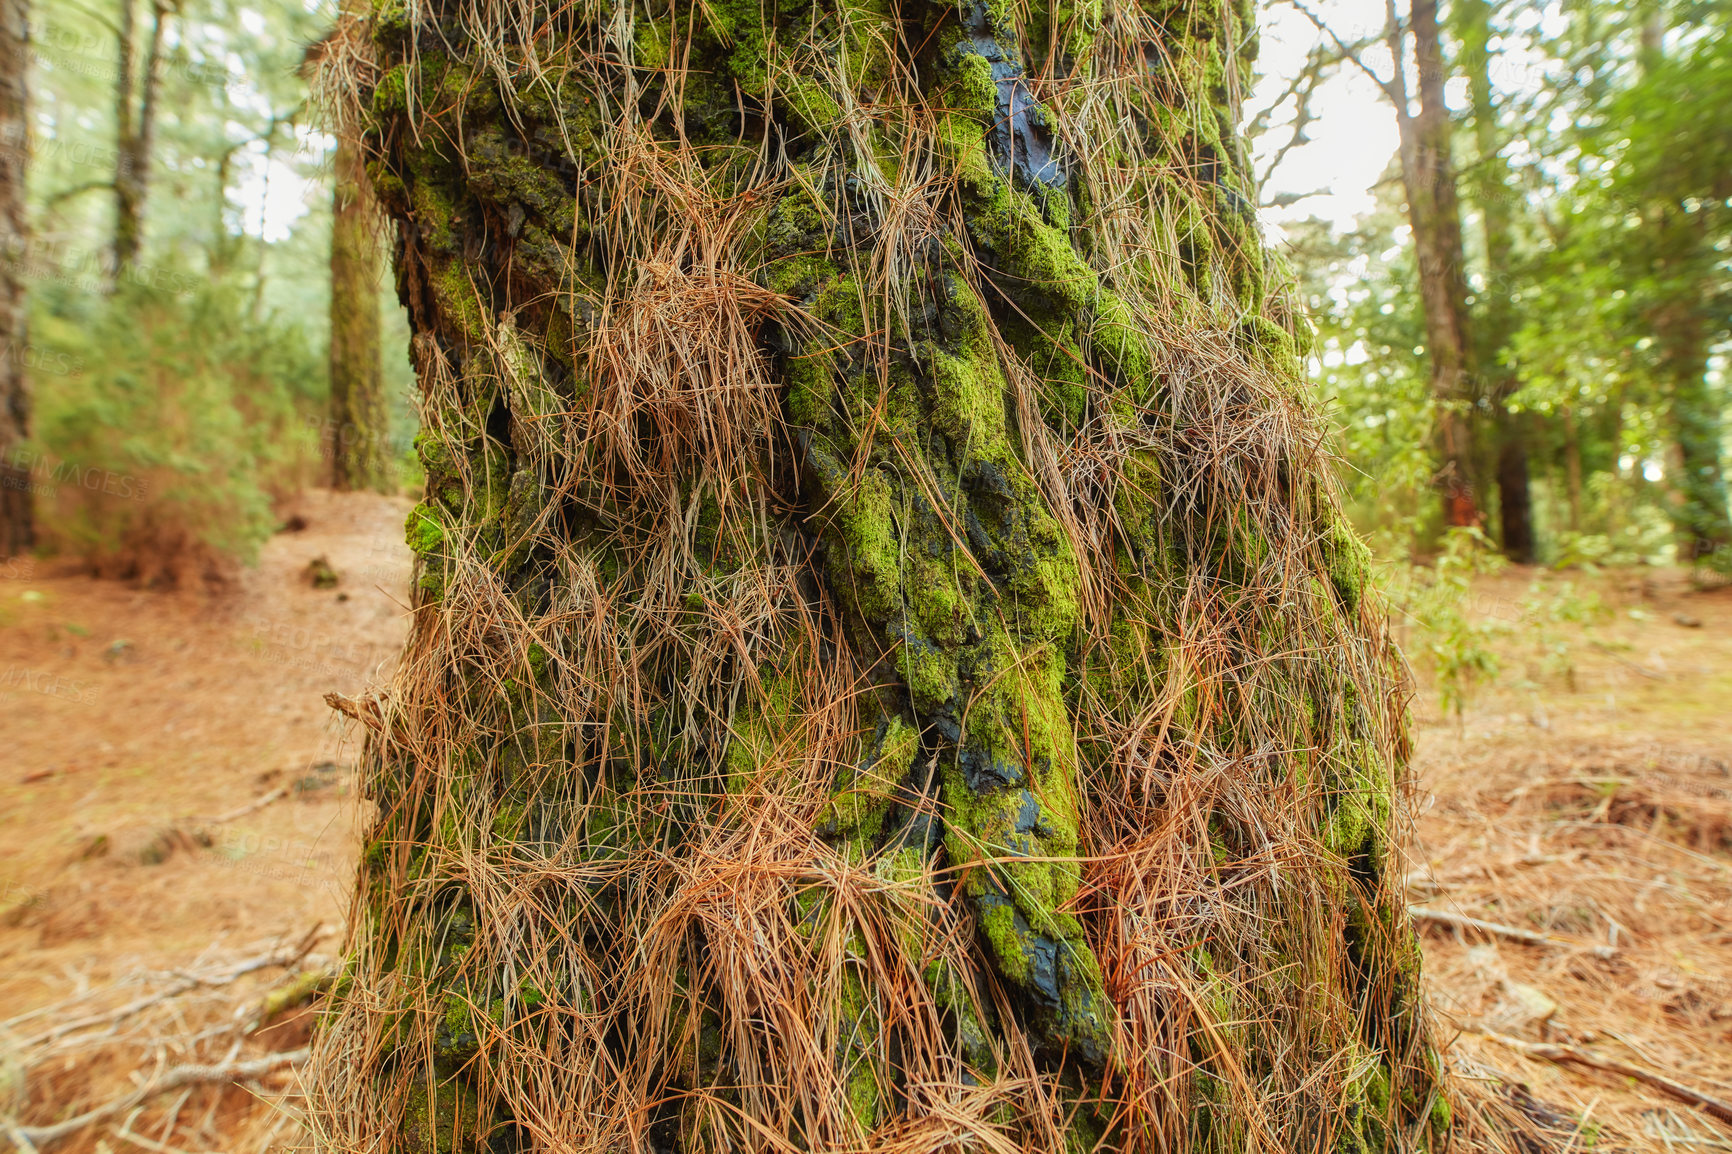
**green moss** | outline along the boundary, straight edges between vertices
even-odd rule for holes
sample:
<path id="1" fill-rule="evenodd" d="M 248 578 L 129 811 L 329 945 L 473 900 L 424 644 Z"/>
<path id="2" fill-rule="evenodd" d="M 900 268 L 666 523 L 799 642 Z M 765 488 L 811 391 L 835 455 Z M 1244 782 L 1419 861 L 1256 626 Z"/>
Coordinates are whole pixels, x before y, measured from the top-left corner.
<path id="1" fill-rule="evenodd" d="M 1127 305 L 1114 294 L 1103 292 L 1096 299 L 1093 324 L 1089 336 L 1097 367 L 1108 379 L 1124 389 L 1135 403 L 1146 406 L 1155 399 L 1155 373 L 1143 326 L 1139 324 Z"/>
<path id="2" fill-rule="evenodd" d="M 774 761 L 776 750 L 799 723 L 795 715 L 800 686 L 797 675 L 763 670 L 762 691 L 755 700 L 741 706 L 733 717 L 732 734 L 724 760 L 730 792 L 742 789 L 756 779 L 762 770 Z"/>
<path id="3" fill-rule="evenodd" d="M 655 20 L 639 18 L 633 28 L 633 39 L 636 63 L 641 68 L 660 71 L 669 65 L 669 55 L 672 36 L 672 22 L 668 20 Z"/>
<path id="4" fill-rule="evenodd" d="M 839 1056 L 848 1069 L 845 1079 L 845 1095 L 849 1110 L 864 1131 L 871 1131 L 880 1120 L 882 1097 L 872 1057 L 874 1046 L 881 1029 L 877 1014 L 860 973 L 853 964 L 843 968 L 840 995 L 838 999 L 839 1020 L 837 1026 L 842 1042 Z M 864 942 L 857 939 L 852 950 L 857 955 L 864 952 Z"/>
<path id="5" fill-rule="evenodd" d="M 1452 1109 L 1447 1099 L 1440 1093 L 1435 1093 L 1432 1101 L 1428 1117 L 1432 1134 L 1436 1139 L 1441 1140 L 1450 1133 L 1453 1121 Z"/>
<path id="6" fill-rule="evenodd" d="M 1391 783 L 1367 750 L 1359 754 L 1364 760 L 1354 763 L 1330 783 L 1330 815 L 1325 834 L 1325 843 L 1332 852 L 1346 860 L 1368 854 L 1368 865 L 1375 869 L 1381 868 L 1384 845 L 1391 820 Z"/>
<path id="7" fill-rule="evenodd" d="M 485 344 L 488 328 L 479 293 L 470 280 L 465 262 L 457 259 L 434 262 L 432 273 L 433 294 L 443 320 L 456 332 L 477 344 Z M 417 184 L 418 190 L 427 187 Z"/>
<path id="8" fill-rule="evenodd" d="M 376 117 L 383 119 L 402 114 L 407 111 L 406 69 L 403 65 L 396 65 L 383 73 L 375 85 L 372 98 L 373 112 Z"/>
<path id="9" fill-rule="evenodd" d="M 821 810 L 817 824 L 820 832 L 847 840 L 855 860 L 864 860 L 879 839 L 888 810 L 896 798 L 898 785 L 905 779 L 919 750 L 919 733 L 899 716 L 891 716 L 882 724 L 871 748 L 858 766 L 851 767 L 840 775 L 835 791 Z"/>
<path id="10" fill-rule="evenodd" d="M 1014 982 L 1026 983 L 1029 976 L 1030 963 L 1024 948 L 1024 938 L 1015 925 L 1015 910 L 1007 901 L 987 905 L 979 915 L 979 930 L 986 940 L 996 960 L 998 970 Z"/>
<path id="11" fill-rule="evenodd" d="M 833 518 L 846 549 L 848 567 L 855 577 L 851 591 L 860 611 L 870 619 L 889 620 L 901 616 L 900 549 L 895 516 L 896 507 L 889 484 L 881 474 L 874 472 L 864 477 L 847 495 L 846 503 Z"/>
<path id="12" fill-rule="evenodd" d="M 997 86 L 992 74 L 992 64 L 976 51 L 959 55 L 954 68 L 954 81 L 943 97 L 949 109 L 971 116 L 983 124 L 990 125 L 996 116 Z"/>
<path id="13" fill-rule="evenodd" d="M 482 1148 L 481 1135 L 485 1129 L 480 1123 L 480 1100 L 476 1091 L 461 1079 L 449 1079 L 430 1086 L 424 1082 L 417 1082 L 408 1092 L 400 1127 L 403 1149 L 411 1154 L 469 1154 Z"/>
<path id="14" fill-rule="evenodd" d="M 528 806 L 522 803 L 503 804 L 496 806 L 496 811 L 491 824 L 491 831 L 496 842 L 508 842 L 515 841 L 522 831 L 528 811 Z"/>
<path id="15" fill-rule="evenodd" d="M 787 109 L 798 125 L 810 132 L 816 133 L 832 129 L 841 122 L 842 114 L 840 106 L 821 83 L 809 77 L 790 73 L 778 74 L 777 102 Z"/>
<path id="16" fill-rule="evenodd" d="M 424 502 L 412 509 L 405 522 L 405 540 L 412 551 L 421 556 L 436 554 L 443 544 L 445 535 L 438 510 Z"/>
<path id="17" fill-rule="evenodd" d="M 848 335 L 863 335 L 865 331 L 865 316 L 861 284 L 851 275 L 840 275 L 824 279 L 820 283 L 810 311 L 814 318 Z"/>
<path id="18" fill-rule="evenodd" d="M 499 126 L 490 125 L 470 131 L 466 136 L 464 157 L 467 191 L 502 208 L 513 206 L 530 212 L 565 243 L 581 243 L 587 235 L 575 212 L 575 203 L 558 175 L 549 169 L 544 158 L 525 150 L 516 135 Z M 519 235 L 517 253 L 520 259 L 527 251 L 532 233 L 527 227 Z"/>
<path id="19" fill-rule="evenodd" d="M 1357 613 L 1362 602 L 1370 577 L 1370 551 L 1357 537 L 1344 519 L 1338 517 L 1325 529 L 1320 545 L 1324 565 L 1330 580 L 1346 612 L 1351 615 Z"/>

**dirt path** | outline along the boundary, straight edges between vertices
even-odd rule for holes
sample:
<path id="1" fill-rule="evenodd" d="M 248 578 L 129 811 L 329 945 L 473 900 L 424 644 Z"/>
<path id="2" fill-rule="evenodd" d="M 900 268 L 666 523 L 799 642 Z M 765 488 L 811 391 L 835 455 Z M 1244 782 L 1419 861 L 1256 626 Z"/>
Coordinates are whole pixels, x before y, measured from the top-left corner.
<path id="1" fill-rule="evenodd" d="M 113 583 L 0 567 L 0 1023 L 0 1105 L 37 1121 L 62 1118 L 127 1091 L 132 1071 L 292 1054 L 309 1033 L 305 1009 L 255 1030 L 263 1000 L 325 964 L 337 945 L 356 848 L 351 756 L 321 695 L 384 679 L 405 633 L 409 556 L 400 539 L 406 501 L 312 493 L 301 503 L 306 529 L 278 534 L 237 589 L 220 598 L 138 592 Z M 1475 612 L 1513 627 L 1497 647 L 1503 671 L 1458 720 L 1441 716 L 1429 689 L 1416 700 L 1416 810 L 1409 900 L 1422 910 L 1480 919 L 1552 939 L 1542 945 L 1422 921 L 1430 986 L 1457 1069 L 1510 1075 L 1533 1091 L 1505 1091 L 1506 1106 L 1555 1129 L 1552 1149 L 1732 1149 L 1732 1129 L 1631 1079 L 1543 1060 L 1521 1046 L 1548 1042 L 1664 1074 L 1721 1098 L 1732 1098 L 1732 592 L 1694 593 L 1675 574 L 1569 579 L 1604 608 L 1570 623 L 1532 618 L 1534 572 L 1513 572 L 1476 586 Z M 230 1086 L 164 1096 L 130 1122 L 126 1110 L 54 1146 L 67 1154 L 165 1144 L 181 1151 L 285 1150 L 297 1139 L 292 1072 L 285 1067 Z M 342 575 L 336 590 L 313 589 L 305 569 L 321 555 Z M 114 1011 L 173 990 L 174 997 L 116 1017 Z M 1545 598 L 1557 601 L 1563 579 L 1547 576 Z M 7 1069 L 33 1067 L 23 1088 Z M 54 1037 L 52 1023 L 86 1022 Z"/>
<path id="2" fill-rule="evenodd" d="M 0 1021 L 83 994 L 88 1004 L 119 1004 L 193 964 L 256 956 L 326 926 L 314 952 L 333 949 L 343 921 L 355 852 L 350 749 L 322 695 L 331 689 L 352 693 L 387 674 L 405 636 L 410 557 L 401 537 L 408 502 L 370 495 L 314 492 L 297 504 L 305 529 L 275 535 L 235 590 L 220 596 L 147 592 L 79 576 L 55 576 L 15 563 L 0 587 Z M 104 1099 L 101 1071 L 83 1085 L 68 1071 L 28 1085 L 29 1116 L 42 1119 Z M 228 1010 L 286 977 L 284 967 L 265 967 L 193 1014 Z M 314 589 L 306 567 L 322 555 L 340 576 L 336 589 Z M 148 1042 L 152 1023 L 127 1021 L 117 1038 Z M 193 1048 L 182 1059 L 219 1060 L 229 1043 Z M 212 1116 L 203 1148 L 236 1149 L 208 1139 L 224 1126 Z M 12 1028 L 14 1048 L 29 1040 L 33 1021 Z M 247 1040 L 246 1052 L 273 1046 Z"/>

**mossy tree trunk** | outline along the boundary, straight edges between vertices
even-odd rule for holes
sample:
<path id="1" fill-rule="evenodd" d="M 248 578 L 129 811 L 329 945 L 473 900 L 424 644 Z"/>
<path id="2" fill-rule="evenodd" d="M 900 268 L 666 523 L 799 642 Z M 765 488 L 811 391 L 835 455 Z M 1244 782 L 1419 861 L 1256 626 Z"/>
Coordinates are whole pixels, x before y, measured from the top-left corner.
<path id="1" fill-rule="evenodd" d="M 28 238 L 25 193 L 29 146 L 27 81 L 29 52 L 27 0 L 0 0 L 0 559 L 24 553 L 33 543 L 33 512 L 28 468 L 20 466 L 20 450 L 29 433 L 30 401 L 25 370 L 28 346 L 23 265 Z"/>
<path id="2" fill-rule="evenodd" d="M 382 222 L 369 185 L 359 145 L 340 134 L 333 162 L 334 187 L 330 265 L 330 445 L 333 487 L 339 490 L 388 490 L 390 477 L 389 420 L 381 360 L 379 282 L 380 253 L 376 237 Z"/>
<path id="3" fill-rule="evenodd" d="M 349 962 L 318 1044 L 312 1114 L 325 1146 L 434 1150 L 1091 1149 L 1372 1149 L 1415 1144 L 1445 1119 L 1390 828 L 1405 757 L 1404 687 L 1302 394 L 1288 276 L 1262 249 L 1236 116 L 1256 44 L 1250 9 L 1171 0 L 1020 7 L 920 0 L 632 1 L 577 8 L 439 0 L 373 9 L 372 58 L 333 69 L 360 77 L 373 187 L 396 224 L 396 281 L 415 333 L 428 494 L 407 523 L 418 571 L 413 638 L 388 695 L 341 706 L 368 726 L 364 789 L 378 808 L 359 873 Z"/>

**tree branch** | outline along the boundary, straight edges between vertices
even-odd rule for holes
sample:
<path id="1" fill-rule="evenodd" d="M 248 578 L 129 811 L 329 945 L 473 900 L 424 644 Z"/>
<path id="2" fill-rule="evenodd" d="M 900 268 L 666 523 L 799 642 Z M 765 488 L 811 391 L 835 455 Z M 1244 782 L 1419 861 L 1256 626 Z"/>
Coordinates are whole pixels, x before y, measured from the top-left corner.
<path id="1" fill-rule="evenodd" d="M 256 1059 L 212 1065 L 184 1065 L 175 1067 L 130 1094 L 74 1117 L 48 1126 L 24 1126 L 10 1120 L 5 1121 L 6 1133 L 20 1150 L 33 1151 L 43 1144 L 56 1141 L 92 1124 L 124 1111 L 155 1095 L 185 1086 L 223 1082 L 256 1077 L 305 1060 L 310 1050 L 304 1047 L 298 1050 L 274 1053 Z"/>
<path id="2" fill-rule="evenodd" d="M 1676 1099 L 1690 1104 L 1723 1122 L 1732 1123 L 1732 1105 L 1650 1070 L 1614 1060 L 1598 1057 L 1572 1046 L 1547 1043 L 1532 1043 L 1487 1030 L 1484 1036 L 1526 1055 L 1560 1064 L 1575 1064 L 1634 1079 L 1653 1087 Z"/>
<path id="3" fill-rule="evenodd" d="M 55 207 L 64 201 L 90 191 L 107 190 L 112 191 L 115 183 L 111 180 L 100 180 L 87 182 L 55 193 L 49 196 L 44 203 L 46 207 Z"/>
<path id="4" fill-rule="evenodd" d="M 1397 103 L 1396 94 L 1389 81 L 1385 81 L 1378 73 L 1363 61 L 1355 48 L 1344 41 L 1316 14 L 1299 0 L 1286 0 L 1308 19 L 1316 28 L 1333 42 L 1342 59 L 1352 63 L 1373 81 L 1391 103 Z M 1361 48 L 1373 41 L 1360 42 Z"/>

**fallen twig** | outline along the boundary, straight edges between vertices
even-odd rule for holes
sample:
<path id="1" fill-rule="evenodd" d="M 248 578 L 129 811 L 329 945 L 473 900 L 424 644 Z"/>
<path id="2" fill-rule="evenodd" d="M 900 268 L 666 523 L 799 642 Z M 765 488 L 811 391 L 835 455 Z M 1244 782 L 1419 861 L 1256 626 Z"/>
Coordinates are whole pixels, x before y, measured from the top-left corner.
<path id="1" fill-rule="evenodd" d="M 292 968 L 298 966 L 318 941 L 324 930 L 323 923 L 316 923 L 293 947 L 257 956 L 216 972 L 177 972 L 175 982 L 163 990 L 135 999 L 116 1008 L 67 1021 L 27 1038 L 17 1045 L 21 1052 L 43 1044 L 56 1042 L 70 1034 L 89 1027 L 107 1025 L 111 1034 L 120 1023 L 144 1010 L 195 990 L 222 987 L 259 970 L 274 967 Z M 11 1027 L 42 1014 L 40 1009 L 1 1023 L 0 1027 Z M 74 1041 L 79 1042 L 90 1040 L 88 1036 Z"/>
<path id="2" fill-rule="evenodd" d="M 116 1138 L 152 1151 L 156 1154 L 192 1154 L 179 1148 L 170 1146 L 159 1140 L 154 1140 L 136 1133 L 132 1129 L 132 1125 L 143 1107 L 135 1107 L 125 1119 L 111 1131 Z M 182 1093 L 190 1093 L 190 1089 Z"/>
<path id="3" fill-rule="evenodd" d="M 327 966 L 298 972 L 287 982 L 268 992 L 260 1002 L 251 1029 L 257 1029 L 268 1024 L 288 1010 L 307 1004 L 330 987 L 335 977 L 335 966 Z"/>
<path id="4" fill-rule="evenodd" d="M 1417 906 L 1409 906 L 1409 913 L 1416 920 L 1449 926 L 1456 929 L 1469 929 L 1534 945 L 1571 948 L 1583 948 L 1586 944 L 1575 940 L 1555 937 L 1547 934 L 1483 920 L 1464 915 Z M 1616 954 L 1616 946 L 1586 946 L 1596 957 L 1609 958 Z"/>
<path id="5" fill-rule="evenodd" d="M 295 952 L 273 954 L 251 959 L 221 974 L 213 976 L 185 975 L 172 985 L 154 994 L 141 997 L 114 1009 L 65 1022 L 25 1040 L 19 1048 L 26 1049 L 43 1043 L 56 1041 L 78 1030 L 97 1025 L 114 1025 L 150 1007 L 199 988 L 211 988 L 226 985 L 247 974 L 269 967 L 293 965 L 305 954 L 303 949 L 299 954 Z"/>
<path id="6" fill-rule="evenodd" d="M 7 1133 L 20 1150 L 30 1151 L 129 1109 L 155 1095 L 184 1086 L 225 1082 L 261 1076 L 287 1065 L 297 1064 L 305 1060 L 310 1051 L 304 1048 L 271 1054 L 255 1059 L 211 1065 L 185 1065 L 172 1068 L 159 1077 L 129 1094 L 94 1109 L 52 1125 L 31 1127 L 7 1121 Z"/>
<path id="7" fill-rule="evenodd" d="M 1594 642 L 1590 645 L 1598 651 L 1647 678 L 1660 681 L 1668 680 L 1664 673 L 1657 672 L 1623 656 L 1604 643 Z"/>
<path id="8" fill-rule="evenodd" d="M 285 785 L 275 789 L 247 804 L 216 817 L 205 819 L 209 824 L 223 824 L 248 815 L 266 807 L 289 793 L 289 786 Z"/>
<path id="9" fill-rule="evenodd" d="M 1571 1046 L 1549 1043 L 1532 1043 L 1491 1031 L 1485 1031 L 1484 1036 L 1526 1055 L 1562 1064 L 1575 1064 L 1632 1078 L 1700 1109 L 1723 1122 L 1732 1124 L 1732 1105 L 1650 1070 L 1612 1059 L 1601 1058 Z"/>

